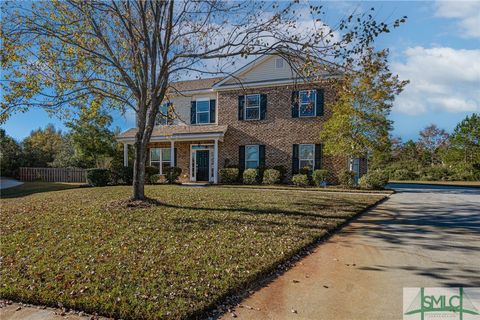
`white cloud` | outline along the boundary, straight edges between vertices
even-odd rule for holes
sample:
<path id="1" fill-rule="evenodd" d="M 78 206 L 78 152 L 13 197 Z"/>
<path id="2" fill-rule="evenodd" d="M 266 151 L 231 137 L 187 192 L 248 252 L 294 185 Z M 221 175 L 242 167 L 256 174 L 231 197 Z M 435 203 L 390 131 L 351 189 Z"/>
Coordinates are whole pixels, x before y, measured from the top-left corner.
<path id="1" fill-rule="evenodd" d="M 464 37 L 480 38 L 480 1 L 436 1 L 436 9 L 435 16 L 454 19 L 459 19 L 458 26 L 460 27 L 459 34 Z"/>
<path id="2" fill-rule="evenodd" d="M 453 112 L 480 112 L 480 50 L 473 50 L 455 49 L 443 47 L 435 48 L 414 47 L 405 50 L 406 62 L 396 62 L 392 64 L 392 70 L 399 75 L 401 79 L 407 79 L 411 81 L 395 102 L 394 111 L 410 114 L 417 114 L 440 111 Z"/>

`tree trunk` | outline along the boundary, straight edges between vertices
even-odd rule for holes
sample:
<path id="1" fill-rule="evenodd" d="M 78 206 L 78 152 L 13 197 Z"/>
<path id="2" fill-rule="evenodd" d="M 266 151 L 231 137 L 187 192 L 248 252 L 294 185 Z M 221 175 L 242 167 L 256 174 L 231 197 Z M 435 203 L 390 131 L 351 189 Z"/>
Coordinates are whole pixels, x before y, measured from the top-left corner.
<path id="1" fill-rule="evenodd" d="M 135 148 L 135 157 L 133 169 L 133 189 L 132 200 L 145 200 L 144 186 L 145 184 L 145 174 L 146 158 L 147 146 L 141 141 L 136 141 L 134 146 Z"/>

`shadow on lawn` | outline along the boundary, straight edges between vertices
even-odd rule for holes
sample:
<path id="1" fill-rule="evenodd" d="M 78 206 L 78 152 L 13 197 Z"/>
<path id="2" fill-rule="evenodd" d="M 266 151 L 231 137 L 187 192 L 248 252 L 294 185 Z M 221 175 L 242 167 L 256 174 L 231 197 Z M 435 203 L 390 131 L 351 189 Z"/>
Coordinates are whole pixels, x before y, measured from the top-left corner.
<path id="1" fill-rule="evenodd" d="M 1 197 L 2 199 L 22 197 L 37 193 L 50 192 L 54 191 L 58 191 L 76 188 L 82 187 L 85 185 L 73 183 L 47 182 L 25 182 L 24 184 L 14 187 L 3 190 L 1 190 Z"/>

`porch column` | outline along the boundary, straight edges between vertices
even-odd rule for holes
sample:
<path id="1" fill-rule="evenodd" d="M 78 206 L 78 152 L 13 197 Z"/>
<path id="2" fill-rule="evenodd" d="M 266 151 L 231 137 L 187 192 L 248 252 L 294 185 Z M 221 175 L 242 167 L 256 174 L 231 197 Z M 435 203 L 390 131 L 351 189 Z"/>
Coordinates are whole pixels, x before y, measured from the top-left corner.
<path id="1" fill-rule="evenodd" d="M 124 162 L 124 167 L 128 167 L 128 144 L 126 143 L 123 144 L 124 150 L 123 154 Z"/>
<path id="2" fill-rule="evenodd" d="M 214 168 L 213 179 L 214 184 L 217 184 L 218 182 L 218 139 L 215 139 L 214 142 Z"/>
<path id="3" fill-rule="evenodd" d="M 171 144 L 170 149 L 171 153 L 170 158 L 171 156 L 170 165 L 172 167 L 173 167 L 177 164 L 174 163 L 174 142 L 175 141 L 171 140 Z"/>

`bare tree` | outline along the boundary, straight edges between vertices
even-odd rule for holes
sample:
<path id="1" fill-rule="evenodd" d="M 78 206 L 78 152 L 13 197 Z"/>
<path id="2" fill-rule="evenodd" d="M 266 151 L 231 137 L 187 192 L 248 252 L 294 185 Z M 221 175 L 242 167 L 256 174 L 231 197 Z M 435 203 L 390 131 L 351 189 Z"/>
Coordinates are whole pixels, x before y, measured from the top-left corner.
<path id="1" fill-rule="evenodd" d="M 370 13 L 351 14 L 330 27 L 324 24 L 326 14 L 321 6 L 310 6 L 295 1 L 291 3 L 282 2 L 278 3 L 249 1 L 155 1 L 151 0 L 99 1 L 60 0 L 49 2 L 4 2 L 2 7 L 3 21 L 1 35 L 3 41 L 2 54 L 2 67 L 5 71 L 2 81 L 4 93 L 1 117 L 3 121 L 13 112 L 22 111 L 32 107 L 41 107 L 54 112 L 66 111 L 74 102 L 85 101 L 97 95 L 106 100 L 109 107 L 125 111 L 130 107 L 136 114 L 136 125 L 133 200 L 145 200 L 144 184 L 147 147 L 161 103 L 168 98 L 169 84 L 190 74 L 224 74 L 224 68 L 236 58 L 252 55 L 280 53 L 293 64 L 299 56 L 306 57 L 296 68 L 306 76 L 315 75 L 320 61 L 341 61 L 350 59 L 370 45 L 378 34 L 389 31 L 387 23 L 375 21 Z M 216 70 L 206 70 L 203 65 L 209 61 L 220 61 Z M 308 16 L 307 21 L 312 27 L 306 28 L 299 24 L 302 13 Z M 391 25 L 398 26 L 402 21 L 396 20 Z"/>

